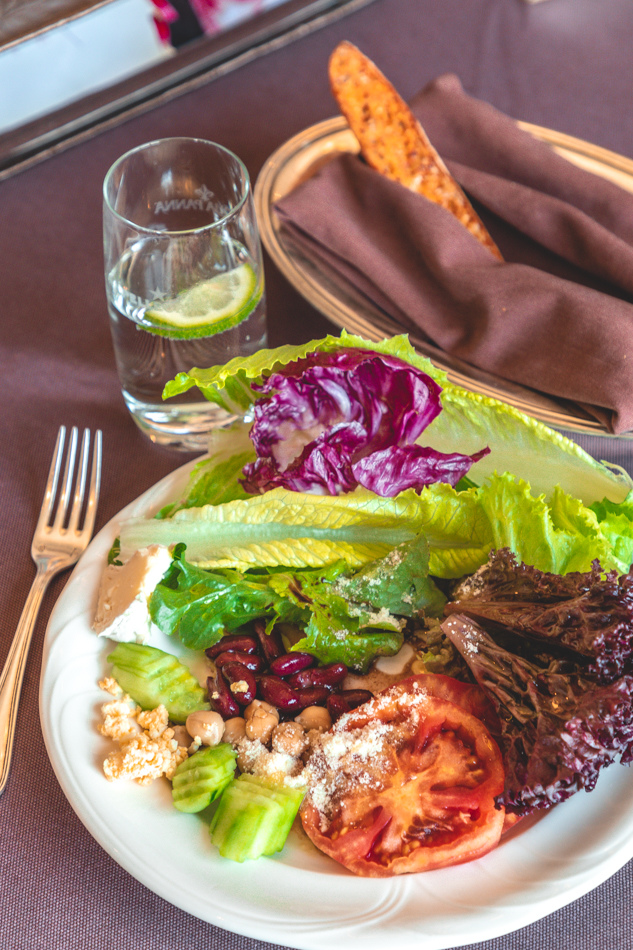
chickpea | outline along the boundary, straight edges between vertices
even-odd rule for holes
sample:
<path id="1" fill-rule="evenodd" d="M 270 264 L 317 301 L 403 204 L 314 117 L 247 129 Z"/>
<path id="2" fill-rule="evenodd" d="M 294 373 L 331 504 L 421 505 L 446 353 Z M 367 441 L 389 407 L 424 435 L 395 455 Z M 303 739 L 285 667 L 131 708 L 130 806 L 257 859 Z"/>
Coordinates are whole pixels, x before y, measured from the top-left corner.
<path id="1" fill-rule="evenodd" d="M 183 725 L 176 725 L 172 727 L 173 737 L 176 740 L 179 746 L 187 748 L 192 740 L 185 726 Z"/>
<path id="2" fill-rule="evenodd" d="M 237 743 L 241 739 L 245 737 L 245 728 L 246 724 L 244 718 L 238 716 L 225 720 L 224 727 L 223 741 L 233 744 Z"/>
<path id="3" fill-rule="evenodd" d="M 241 748 L 237 753 L 236 763 L 240 773 L 247 774 L 252 767 L 252 763 L 251 759 L 247 753 Z"/>
<path id="4" fill-rule="evenodd" d="M 272 747 L 273 751 L 295 757 L 300 756 L 305 750 L 308 744 L 305 732 L 302 725 L 295 721 L 279 723 L 274 729 L 272 735 Z"/>
<path id="5" fill-rule="evenodd" d="M 316 730 L 320 732 L 324 732 L 331 728 L 332 724 L 331 716 L 325 707 L 317 706 L 308 706 L 295 717 L 294 721 L 302 726 L 305 731 Z"/>
<path id="6" fill-rule="evenodd" d="M 208 746 L 215 746 L 221 742 L 224 730 L 224 722 L 220 714 L 215 711 L 195 711 L 187 717 L 186 724 L 186 730 L 192 738 L 199 738 L 202 744 Z"/>
<path id="7" fill-rule="evenodd" d="M 266 744 L 271 738 L 273 730 L 279 721 L 279 713 L 275 707 L 264 701 L 256 699 L 245 708 L 244 712 L 246 737 L 250 739 L 256 739 Z"/>

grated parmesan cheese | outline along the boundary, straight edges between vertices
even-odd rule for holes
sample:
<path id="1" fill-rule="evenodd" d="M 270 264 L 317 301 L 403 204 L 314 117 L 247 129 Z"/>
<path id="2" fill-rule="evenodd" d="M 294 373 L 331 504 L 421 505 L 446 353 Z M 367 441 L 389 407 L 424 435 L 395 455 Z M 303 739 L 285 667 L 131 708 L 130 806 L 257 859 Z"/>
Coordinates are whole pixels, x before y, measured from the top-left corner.
<path id="1" fill-rule="evenodd" d="M 331 813 L 332 803 L 350 789 L 359 784 L 378 790 L 383 786 L 383 776 L 389 775 L 393 768 L 392 763 L 394 747 L 398 745 L 398 727 L 375 720 L 362 728 L 348 731 L 338 730 L 346 719 L 343 715 L 330 732 L 320 734 L 314 745 L 303 774 L 304 782 L 308 789 L 307 796 L 325 819 Z"/>
<path id="2" fill-rule="evenodd" d="M 268 778 L 283 784 L 289 784 L 288 779 L 297 777 L 303 772 L 303 763 L 301 759 L 283 752 L 271 751 L 258 739 L 249 739 L 245 737 L 238 740 L 234 745 L 237 751 L 237 763 L 240 771 L 250 773 L 257 776 Z"/>

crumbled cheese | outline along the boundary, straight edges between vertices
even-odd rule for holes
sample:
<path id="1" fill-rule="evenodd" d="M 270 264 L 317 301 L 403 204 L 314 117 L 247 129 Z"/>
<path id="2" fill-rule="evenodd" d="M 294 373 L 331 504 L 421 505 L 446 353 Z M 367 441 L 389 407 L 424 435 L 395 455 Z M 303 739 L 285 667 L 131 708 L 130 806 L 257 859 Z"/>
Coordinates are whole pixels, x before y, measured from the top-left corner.
<path id="1" fill-rule="evenodd" d="M 333 626 L 328 629 L 328 635 L 333 637 L 338 640 L 343 642 L 347 640 L 349 636 L 349 630 L 344 627 L 336 629 Z"/>
<path id="2" fill-rule="evenodd" d="M 103 763 L 104 774 L 108 780 L 134 779 L 139 785 L 146 785 L 164 775 L 170 779 L 179 764 L 187 758 L 187 749 L 179 746 L 175 739 L 162 736 L 153 740 L 148 733 L 143 732 L 121 744 L 120 748 L 109 756 Z"/>
<path id="3" fill-rule="evenodd" d="M 103 721 L 99 731 L 105 736 L 118 741 L 124 741 L 138 734 L 139 728 L 136 718 L 137 707 L 126 695 L 120 699 L 116 699 L 102 706 L 102 713 Z"/>
<path id="4" fill-rule="evenodd" d="M 166 732 L 168 725 L 168 713 L 165 705 L 160 705 L 154 709 L 139 712 L 137 716 L 137 723 L 148 733 L 151 738 L 157 738 Z M 171 738 L 175 734 L 171 730 Z"/>
<path id="5" fill-rule="evenodd" d="M 347 607 L 349 614 L 356 617 L 362 618 L 363 625 L 396 630 L 401 631 L 406 624 L 406 619 L 397 617 L 390 613 L 388 609 L 384 607 L 373 611 L 364 606 L 349 603 Z"/>
<path id="6" fill-rule="evenodd" d="M 244 680 L 238 680 L 240 681 L 235 681 L 230 684 L 230 691 L 233 693 L 239 693 L 237 694 L 247 693 L 249 689 L 249 684 Z"/>
<path id="7" fill-rule="evenodd" d="M 169 727 L 167 709 L 161 705 L 152 710 L 143 711 L 126 694 L 102 706 L 103 721 L 99 729 L 103 735 L 116 741 L 119 747 L 106 758 L 103 764 L 103 771 L 108 780 L 132 779 L 141 785 L 146 785 L 163 775 L 170 779 L 179 764 L 188 757 L 189 750 L 177 742 L 174 729 Z M 115 679 L 108 677 L 99 684 L 108 692 L 123 693 Z"/>
<path id="8" fill-rule="evenodd" d="M 389 693 L 376 695 L 364 708 L 367 718 L 364 726 L 354 726 L 356 710 L 341 716 L 329 732 L 321 733 L 313 739 L 311 752 L 306 762 L 301 778 L 307 789 L 307 799 L 312 802 L 321 815 L 324 830 L 348 793 L 360 787 L 379 792 L 390 786 L 390 777 L 397 769 L 397 758 L 400 750 L 416 735 L 421 718 L 427 714 L 430 698 L 423 685 L 415 683 L 399 697 Z M 392 716 L 394 703 L 403 708 L 404 716 Z"/>
<path id="9" fill-rule="evenodd" d="M 97 608 L 93 626 L 98 635 L 125 642 L 133 641 L 145 643 L 156 630 L 148 610 L 149 597 L 171 564 L 172 557 L 168 548 L 158 545 L 152 545 L 138 551 L 123 565 L 108 565 L 102 577 L 99 591 Z"/>
<path id="10" fill-rule="evenodd" d="M 452 599 L 456 601 L 476 597 L 480 593 L 484 586 L 484 579 L 490 565 L 487 563 L 478 568 L 473 574 L 468 576 L 462 581 L 454 592 Z"/>
<path id="11" fill-rule="evenodd" d="M 123 690 L 114 678 L 108 676 L 99 681 L 98 685 L 103 691 L 107 692 L 116 697 L 121 697 L 123 694 Z"/>

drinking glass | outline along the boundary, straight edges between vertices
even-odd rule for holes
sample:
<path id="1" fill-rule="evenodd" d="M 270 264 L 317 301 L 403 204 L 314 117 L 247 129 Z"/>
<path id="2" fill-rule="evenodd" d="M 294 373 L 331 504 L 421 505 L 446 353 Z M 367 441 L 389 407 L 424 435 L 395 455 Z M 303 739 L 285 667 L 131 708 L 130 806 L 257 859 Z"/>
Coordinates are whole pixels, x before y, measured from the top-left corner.
<path id="1" fill-rule="evenodd" d="M 116 362 L 125 403 L 138 426 L 154 442 L 184 450 L 204 450 L 210 429 L 235 419 L 195 390 L 163 402 L 161 394 L 166 383 L 181 371 L 223 364 L 235 356 L 247 356 L 266 345 L 266 318 L 262 257 L 248 173 L 241 160 L 223 146 L 202 139 L 178 137 L 143 144 L 120 157 L 107 173 L 104 183 L 104 248 L 106 292 Z"/>

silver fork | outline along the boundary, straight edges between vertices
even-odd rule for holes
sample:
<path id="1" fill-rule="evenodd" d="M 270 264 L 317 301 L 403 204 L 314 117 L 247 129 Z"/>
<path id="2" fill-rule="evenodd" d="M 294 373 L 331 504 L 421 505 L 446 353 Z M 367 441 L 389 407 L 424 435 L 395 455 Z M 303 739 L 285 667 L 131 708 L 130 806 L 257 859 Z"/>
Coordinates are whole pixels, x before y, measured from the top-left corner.
<path id="1" fill-rule="evenodd" d="M 7 659 L 0 678 L 0 796 L 6 787 L 11 761 L 18 705 L 25 666 L 34 627 L 43 596 L 53 576 L 73 565 L 88 545 L 93 532 L 100 485 L 102 434 L 100 430 L 96 432 L 89 489 L 82 527 L 79 523 L 84 507 L 86 483 L 90 458 L 90 430 L 84 429 L 81 447 L 78 471 L 75 478 L 75 464 L 77 452 L 78 432 L 76 426 L 72 428 L 58 503 L 55 513 L 54 508 L 63 458 L 66 430 L 63 425 L 59 430 L 41 511 L 32 542 L 31 555 L 37 567 L 37 573 L 23 609 Z"/>

